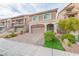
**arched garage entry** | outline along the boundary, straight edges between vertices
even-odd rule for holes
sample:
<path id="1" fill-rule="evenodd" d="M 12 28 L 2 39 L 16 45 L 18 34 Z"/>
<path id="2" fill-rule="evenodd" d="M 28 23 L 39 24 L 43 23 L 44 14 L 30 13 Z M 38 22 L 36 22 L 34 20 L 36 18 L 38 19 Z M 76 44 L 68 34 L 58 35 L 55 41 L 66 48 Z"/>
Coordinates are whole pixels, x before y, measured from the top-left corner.
<path id="1" fill-rule="evenodd" d="M 47 27 L 47 31 L 52 30 L 50 31 L 54 31 L 54 24 L 48 24 Z"/>
<path id="2" fill-rule="evenodd" d="M 44 24 L 39 24 L 35 25 L 32 25 L 31 28 L 31 32 L 34 33 L 43 33 L 45 28 Z"/>

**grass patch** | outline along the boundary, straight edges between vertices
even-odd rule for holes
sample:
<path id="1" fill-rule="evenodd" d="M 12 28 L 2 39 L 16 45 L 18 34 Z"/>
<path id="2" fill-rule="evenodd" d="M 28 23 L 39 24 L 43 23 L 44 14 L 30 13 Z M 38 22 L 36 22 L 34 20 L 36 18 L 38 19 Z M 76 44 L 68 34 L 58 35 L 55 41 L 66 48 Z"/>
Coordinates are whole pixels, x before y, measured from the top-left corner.
<path id="1" fill-rule="evenodd" d="M 48 31 L 44 33 L 44 39 L 45 41 L 44 46 L 49 48 L 56 49 L 64 51 L 65 50 L 62 45 L 60 41 L 55 35 L 55 33 L 51 31 Z"/>
<path id="2" fill-rule="evenodd" d="M 45 42 L 44 46 L 50 48 L 56 49 L 64 51 L 65 50 L 59 40 L 52 40 Z"/>

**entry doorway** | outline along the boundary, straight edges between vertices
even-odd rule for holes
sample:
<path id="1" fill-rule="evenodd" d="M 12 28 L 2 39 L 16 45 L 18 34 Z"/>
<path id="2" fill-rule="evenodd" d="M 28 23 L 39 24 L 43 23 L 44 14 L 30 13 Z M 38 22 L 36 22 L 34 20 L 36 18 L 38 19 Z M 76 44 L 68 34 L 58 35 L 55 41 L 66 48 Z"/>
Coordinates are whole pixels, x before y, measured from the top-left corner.
<path id="1" fill-rule="evenodd" d="M 54 24 L 48 24 L 47 27 L 47 31 L 54 31 Z"/>

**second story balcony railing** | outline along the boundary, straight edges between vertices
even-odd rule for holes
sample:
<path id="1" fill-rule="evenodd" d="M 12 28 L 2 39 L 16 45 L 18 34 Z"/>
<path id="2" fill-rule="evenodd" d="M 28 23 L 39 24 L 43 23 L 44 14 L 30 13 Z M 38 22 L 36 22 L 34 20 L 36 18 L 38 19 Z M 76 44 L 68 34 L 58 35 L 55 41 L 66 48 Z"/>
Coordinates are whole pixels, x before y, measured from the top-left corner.
<path id="1" fill-rule="evenodd" d="M 57 20 L 55 19 L 51 20 L 47 20 L 37 21 L 32 21 L 28 23 L 30 24 L 36 24 L 47 23 L 57 22 Z"/>
<path id="2" fill-rule="evenodd" d="M 15 26 L 13 27 L 17 26 L 15 27 L 19 26 L 23 26 L 25 24 L 23 23 L 15 23 L 11 26 Z"/>

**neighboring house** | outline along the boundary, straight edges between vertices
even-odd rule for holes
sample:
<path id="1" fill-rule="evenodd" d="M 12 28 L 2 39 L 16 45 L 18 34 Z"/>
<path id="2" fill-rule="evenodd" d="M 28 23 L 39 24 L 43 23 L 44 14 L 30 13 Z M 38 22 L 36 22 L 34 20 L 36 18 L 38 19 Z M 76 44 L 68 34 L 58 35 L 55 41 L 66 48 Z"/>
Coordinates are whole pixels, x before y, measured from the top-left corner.
<path id="1" fill-rule="evenodd" d="M 1 20 L 0 21 L 0 31 L 3 30 L 7 30 L 8 27 L 9 29 L 11 25 L 10 22 L 11 24 L 10 19 L 3 19 Z"/>
<path id="2" fill-rule="evenodd" d="M 4 20 L 0 20 L 0 32 L 5 26 L 5 21 Z"/>
<path id="3" fill-rule="evenodd" d="M 66 19 L 70 17 L 74 17 L 79 19 L 79 3 L 69 3 L 66 7 L 62 8 L 64 9 L 60 11 L 57 16 L 57 19 L 60 20 Z M 61 33 L 63 31 L 58 28 L 58 31 L 57 32 Z M 74 33 L 75 35 L 75 33 L 78 34 L 78 31 Z"/>
<path id="4" fill-rule="evenodd" d="M 27 17 L 29 16 L 25 17 L 25 16 L 17 16 L 17 17 L 13 17 L 13 18 L 2 19 L 2 20 L 0 20 L 0 30 L 2 30 L 2 31 L 8 31 L 8 32 L 17 32 L 17 33 L 21 31 L 23 31 L 23 32 L 27 31 L 29 27 L 27 29 L 28 21 L 27 20 L 28 19 Z M 27 18 L 27 19 L 26 18 Z"/>
<path id="5" fill-rule="evenodd" d="M 63 10 L 61 10 L 58 14 L 57 18 L 60 19 L 65 19 L 70 17 L 74 17 L 79 18 L 79 3 L 72 3 L 68 4 L 65 8 L 64 6 Z"/>
<path id="6" fill-rule="evenodd" d="M 21 32 L 21 31 L 25 32 L 29 31 L 29 33 L 40 33 L 44 32 L 48 30 L 51 30 L 56 32 L 56 28 L 57 28 L 56 24 L 57 18 L 56 20 L 56 15 L 58 8 L 55 9 L 46 11 L 33 14 L 28 15 L 24 15 L 11 18 L 4 19 L 0 20 L 0 30 L 3 30 L 11 32 L 13 31 L 14 32 Z"/>

